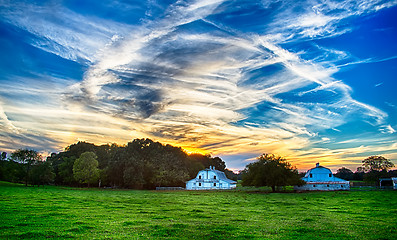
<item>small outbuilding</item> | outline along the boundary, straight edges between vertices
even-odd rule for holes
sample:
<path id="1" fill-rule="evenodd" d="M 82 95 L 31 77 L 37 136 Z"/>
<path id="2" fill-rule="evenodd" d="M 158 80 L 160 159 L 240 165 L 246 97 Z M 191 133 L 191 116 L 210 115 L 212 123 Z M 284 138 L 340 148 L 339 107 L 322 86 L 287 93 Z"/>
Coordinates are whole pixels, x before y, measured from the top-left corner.
<path id="1" fill-rule="evenodd" d="M 307 183 L 302 186 L 295 186 L 294 189 L 300 191 L 325 191 L 346 190 L 350 190 L 350 182 L 340 178 L 333 176 L 331 170 L 322 166 L 317 163 L 315 168 L 310 169 L 302 179 Z"/>
<path id="2" fill-rule="evenodd" d="M 236 188 L 236 186 L 237 182 L 234 181 L 227 178 L 224 172 L 217 170 L 215 170 L 215 167 L 211 167 L 211 166 L 207 169 L 201 170 L 194 179 L 190 180 L 186 182 L 186 189 L 189 190 L 202 190 L 225 189 L 232 189 Z"/>
<path id="3" fill-rule="evenodd" d="M 395 189 L 396 191 L 397 187 L 397 177 L 392 177 L 394 178 L 380 178 L 379 181 L 380 188 L 388 188 Z"/>

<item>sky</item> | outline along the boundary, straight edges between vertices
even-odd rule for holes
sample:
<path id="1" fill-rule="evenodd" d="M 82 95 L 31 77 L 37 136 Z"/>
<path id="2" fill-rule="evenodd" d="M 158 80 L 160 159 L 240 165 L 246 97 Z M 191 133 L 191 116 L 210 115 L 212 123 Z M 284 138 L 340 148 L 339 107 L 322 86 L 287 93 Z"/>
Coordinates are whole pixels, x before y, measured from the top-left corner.
<path id="1" fill-rule="evenodd" d="M 355 171 L 365 158 L 374 155 L 382 155 L 397 164 L 397 0 L 349 1 L 315 0 L 311 1 L 279 0 L 235 0 L 160 0 L 134 1 L 60 0 L 36 1 L 0 0 L 0 151 L 11 152 L 20 148 L 33 149 L 43 154 L 62 151 L 66 146 L 81 141 L 99 144 L 116 143 L 122 145 L 136 138 L 146 138 L 182 147 L 189 153 L 196 152 L 221 157 L 230 169 L 239 170 L 265 152 L 283 156 L 301 171 L 314 167 L 316 162 L 333 170 L 345 166 Z"/>

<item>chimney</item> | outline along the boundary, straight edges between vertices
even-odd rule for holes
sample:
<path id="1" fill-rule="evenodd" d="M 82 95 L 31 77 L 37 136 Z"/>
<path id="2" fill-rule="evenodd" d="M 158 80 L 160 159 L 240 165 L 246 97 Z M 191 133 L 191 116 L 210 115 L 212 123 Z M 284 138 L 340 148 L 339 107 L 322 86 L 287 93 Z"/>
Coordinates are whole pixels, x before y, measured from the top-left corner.
<path id="1" fill-rule="evenodd" d="M 319 167 L 321 165 L 318 163 L 316 163 L 316 167 Z"/>

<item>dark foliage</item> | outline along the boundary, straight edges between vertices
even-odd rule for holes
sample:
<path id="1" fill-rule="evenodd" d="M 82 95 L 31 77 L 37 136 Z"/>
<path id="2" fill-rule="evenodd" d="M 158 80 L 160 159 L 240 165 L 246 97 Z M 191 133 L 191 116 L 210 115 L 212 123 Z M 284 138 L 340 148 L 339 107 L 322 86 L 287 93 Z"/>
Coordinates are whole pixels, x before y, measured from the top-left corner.
<path id="1" fill-rule="evenodd" d="M 23 164 L 15 162 L 10 159 L 10 160 L 5 159 L 0 161 L 0 180 L 12 182 L 23 182 L 25 179 L 25 169 Z"/>
<path id="2" fill-rule="evenodd" d="M 224 172 L 227 178 L 235 181 L 240 180 L 241 180 L 241 174 L 239 173 L 237 174 L 232 171 L 228 169 L 224 169 L 226 170 Z"/>
<path id="3" fill-rule="evenodd" d="M 363 167 L 358 167 L 354 173 L 349 169 L 343 167 L 339 169 L 335 175 L 336 176 L 346 180 L 351 180 L 364 181 L 372 183 L 379 183 L 379 178 L 386 178 L 397 177 L 397 170 L 386 170 L 395 165 L 383 157 L 379 156 L 373 156 L 368 158 L 363 161 Z"/>
<path id="4" fill-rule="evenodd" d="M 30 176 L 30 181 L 32 185 L 36 185 L 38 186 L 52 183 L 54 179 L 55 175 L 53 171 L 53 169 L 50 163 L 46 161 L 40 161 L 35 164 L 32 169 L 31 178 Z"/>
<path id="5" fill-rule="evenodd" d="M 349 181 L 354 179 L 354 174 L 350 169 L 343 167 L 339 169 L 338 169 L 336 174 L 333 175 L 335 176 L 342 179 L 347 180 Z"/>
<path id="6" fill-rule="evenodd" d="M 296 168 L 294 167 L 283 158 L 272 154 L 262 154 L 258 159 L 258 161 L 248 164 L 244 170 L 243 169 L 242 184 L 244 186 L 267 186 L 271 187 L 273 192 L 276 190 L 276 187 L 291 185 L 302 185 L 305 183 L 301 180 Z"/>
<path id="7" fill-rule="evenodd" d="M 363 163 L 363 167 L 366 172 L 377 171 L 386 171 L 391 168 L 395 166 L 394 165 L 391 161 L 387 159 L 382 156 L 371 156 L 362 161 Z"/>
<path id="8" fill-rule="evenodd" d="M 367 182 L 378 183 L 379 183 L 379 178 L 386 178 L 393 177 L 395 171 L 387 171 L 395 165 L 389 160 L 382 156 L 370 156 L 362 161 L 363 163 L 362 167 L 357 168 L 357 172 L 355 174 L 361 173 L 362 179 L 363 180 Z"/>
<path id="9" fill-rule="evenodd" d="M 11 154 L 10 158 L 7 158 L 7 154 L 3 151 L 0 163 L 0 180 L 12 182 L 23 182 L 27 185 L 29 184 L 36 185 L 40 186 L 40 185 L 52 183 L 55 176 L 53 169 L 50 163 L 42 160 L 42 156 L 33 150 L 24 149 L 20 149 L 15 151 Z"/>
<path id="10" fill-rule="evenodd" d="M 218 170 L 228 172 L 224 161 L 218 157 L 213 158 L 209 155 L 194 154 L 188 155 L 182 148 L 169 145 L 165 145 L 148 139 L 135 139 L 124 146 L 112 145 L 105 145 L 97 146 L 91 143 L 81 142 L 68 146 L 65 151 L 57 154 L 53 154 L 46 160 L 51 162 L 55 173 L 55 183 L 61 185 L 79 185 L 73 176 L 73 166 L 75 161 L 83 152 L 93 152 L 98 157 L 100 180 L 102 186 L 141 189 L 153 189 L 158 186 L 185 186 L 185 181 L 195 177 L 198 171 L 210 166 L 214 166 Z"/>
<path id="11" fill-rule="evenodd" d="M 24 175 L 26 187 L 28 185 L 28 181 L 31 179 L 31 175 L 32 165 L 36 164 L 37 162 L 42 161 L 42 159 L 41 155 L 37 152 L 33 150 L 24 149 L 20 149 L 15 151 L 11 154 L 11 161 L 14 161 L 23 165 L 24 165 Z"/>

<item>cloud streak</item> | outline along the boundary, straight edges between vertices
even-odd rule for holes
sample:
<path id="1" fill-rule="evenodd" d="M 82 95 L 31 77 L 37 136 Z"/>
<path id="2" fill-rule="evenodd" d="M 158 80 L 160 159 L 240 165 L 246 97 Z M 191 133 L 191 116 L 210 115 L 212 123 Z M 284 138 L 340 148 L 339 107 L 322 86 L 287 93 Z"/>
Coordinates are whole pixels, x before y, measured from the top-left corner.
<path id="1" fill-rule="evenodd" d="M 246 29 L 237 26 L 238 22 L 229 22 L 228 18 L 243 17 L 232 12 L 239 3 L 219 0 L 201 1 L 179 1 L 164 7 L 164 12 L 156 17 L 152 17 L 153 5 L 144 10 L 139 23 L 123 22 L 83 15 L 67 8 L 57 1 L 43 5 L 23 3 L 10 4 L 3 9 L 2 15 L 6 22 L 32 34 L 29 44 L 44 51 L 85 66 L 84 78 L 65 81 L 57 88 L 62 91 L 47 96 L 53 104 L 35 108 L 49 118 L 47 122 L 24 106 L 8 106 L 0 109 L 0 116 L 3 128 L 10 130 L 8 136 L 16 132 L 19 126 L 54 139 L 68 138 L 56 143 L 66 145 L 80 139 L 103 143 L 111 141 L 120 142 L 135 137 L 147 137 L 181 146 L 223 156 L 240 155 L 258 155 L 264 152 L 271 152 L 289 156 L 304 168 L 309 163 L 301 160 L 306 157 L 324 159 L 334 155 L 342 158 L 344 154 L 362 153 L 359 149 L 332 151 L 325 148 L 306 150 L 312 146 L 314 139 L 332 139 L 320 135 L 331 129 L 337 129 L 357 117 L 378 128 L 378 132 L 385 134 L 395 134 L 395 129 L 388 122 L 388 114 L 380 109 L 355 99 L 352 95 L 353 89 L 341 79 L 334 77 L 343 67 L 372 60 L 361 60 L 342 50 L 324 47 L 317 42 L 301 52 L 287 46 L 313 40 L 334 37 L 352 31 L 353 27 L 347 23 L 350 19 L 396 5 L 382 1 L 319 1 L 316 5 L 309 1 L 276 1 L 272 4 L 245 2 L 241 6 L 258 8 L 266 14 L 270 7 L 276 12 L 273 19 L 263 23 L 247 19 L 250 28 Z M 38 118 L 33 122 L 27 122 L 23 120 L 31 117 Z M 242 168 L 243 160 L 233 168 Z M 18 122 L 10 121 L 8 116 L 13 116 Z"/>

